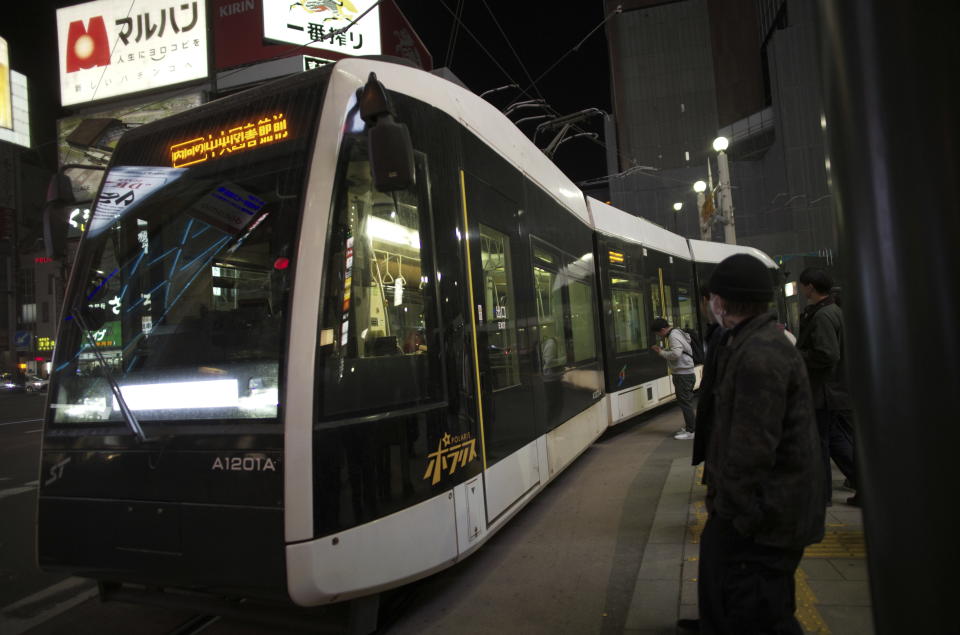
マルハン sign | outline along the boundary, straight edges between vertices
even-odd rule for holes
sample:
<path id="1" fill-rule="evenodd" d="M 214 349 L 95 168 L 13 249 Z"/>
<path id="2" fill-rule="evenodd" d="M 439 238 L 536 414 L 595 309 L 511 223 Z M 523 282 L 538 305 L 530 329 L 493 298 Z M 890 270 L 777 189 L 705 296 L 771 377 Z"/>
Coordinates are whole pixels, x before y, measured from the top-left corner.
<path id="1" fill-rule="evenodd" d="M 57 10 L 58 44 L 60 67 L 61 101 L 64 106 L 115 97 L 207 77 L 207 20 L 204 0 L 98 0 Z"/>

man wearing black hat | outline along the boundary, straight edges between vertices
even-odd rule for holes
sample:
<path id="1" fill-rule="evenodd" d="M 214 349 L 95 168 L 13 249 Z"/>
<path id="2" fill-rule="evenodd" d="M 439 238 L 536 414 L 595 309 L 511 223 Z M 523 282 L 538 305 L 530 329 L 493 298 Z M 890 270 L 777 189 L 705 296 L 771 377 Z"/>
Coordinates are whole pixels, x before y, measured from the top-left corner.
<path id="1" fill-rule="evenodd" d="M 823 539 L 825 506 L 819 464 L 819 443 L 810 388 L 803 360 L 781 331 L 767 305 L 774 298 L 771 278 L 764 264 L 752 256 L 739 253 L 720 262 L 709 282 L 711 313 L 728 330 L 718 351 L 714 389 L 715 413 L 706 459 L 711 477 L 707 484 L 708 519 L 701 540 L 698 585 L 700 620 L 697 626 L 702 633 L 736 634 L 785 633 L 800 635 L 802 631 L 794 616 L 795 602 L 794 574 L 805 546 Z"/>

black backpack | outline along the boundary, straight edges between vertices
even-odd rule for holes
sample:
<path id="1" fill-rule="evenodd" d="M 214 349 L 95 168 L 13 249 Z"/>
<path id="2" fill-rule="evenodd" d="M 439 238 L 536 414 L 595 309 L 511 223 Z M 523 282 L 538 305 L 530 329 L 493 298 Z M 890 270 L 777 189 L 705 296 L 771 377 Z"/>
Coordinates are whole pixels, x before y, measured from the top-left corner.
<path id="1" fill-rule="evenodd" d="M 689 355 L 692 358 L 694 365 L 701 365 L 705 363 L 705 358 L 703 344 L 699 333 L 694 330 L 685 328 L 680 328 L 680 330 L 688 336 L 690 348 L 693 354 Z"/>

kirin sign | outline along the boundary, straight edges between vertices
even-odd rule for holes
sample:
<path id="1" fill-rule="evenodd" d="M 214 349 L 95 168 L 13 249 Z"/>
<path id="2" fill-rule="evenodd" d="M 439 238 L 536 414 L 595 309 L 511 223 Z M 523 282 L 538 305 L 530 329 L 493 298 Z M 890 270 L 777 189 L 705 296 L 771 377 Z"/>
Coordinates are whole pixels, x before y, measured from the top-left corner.
<path id="1" fill-rule="evenodd" d="M 57 10 L 58 42 L 60 66 L 61 99 L 64 106 L 111 98 L 207 77 L 207 33 L 206 0 L 98 0 Z"/>

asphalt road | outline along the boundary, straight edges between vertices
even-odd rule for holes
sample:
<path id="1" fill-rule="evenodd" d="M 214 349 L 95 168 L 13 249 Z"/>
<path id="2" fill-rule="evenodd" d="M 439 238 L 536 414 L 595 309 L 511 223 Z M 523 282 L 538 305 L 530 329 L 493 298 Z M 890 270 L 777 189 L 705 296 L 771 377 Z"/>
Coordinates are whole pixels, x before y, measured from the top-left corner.
<path id="1" fill-rule="evenodd" d="M 380 631 L 392 635 L 458 633 L 485 634 L 505 632 L 597 634 L 622 633 L 633 595 L 634 584 L 660 492 L 672 461 L 689 453 L 689 445 L 671 439 L 680 417 L 673 408 L 616 427 L 589 449 L 481 549 L 462 563 L 382 597 Z M 0 635 L 98 635 L 135 632 L 142 635 L 195 631 L 196 611 L 99 601 L 91 581 L 40 573 L 34 563 L 34 521 L 43 395 L 0 395 L 0 618 Z M 205 635 L 285 634 L 303 631 L 220 618 L 204 626 Z M 319 628 L 343 622 L 345 605 L 336 605 L 314 623 Z"/>
<path id="2" fill-rule="evenodd" d="M 39 590 L 59 582 L 64 576 L 40 573 L 35 562 L 34 524 L 42 418 L 46 393 L 0 393 L 0 607 L 4 607 Z"/>

